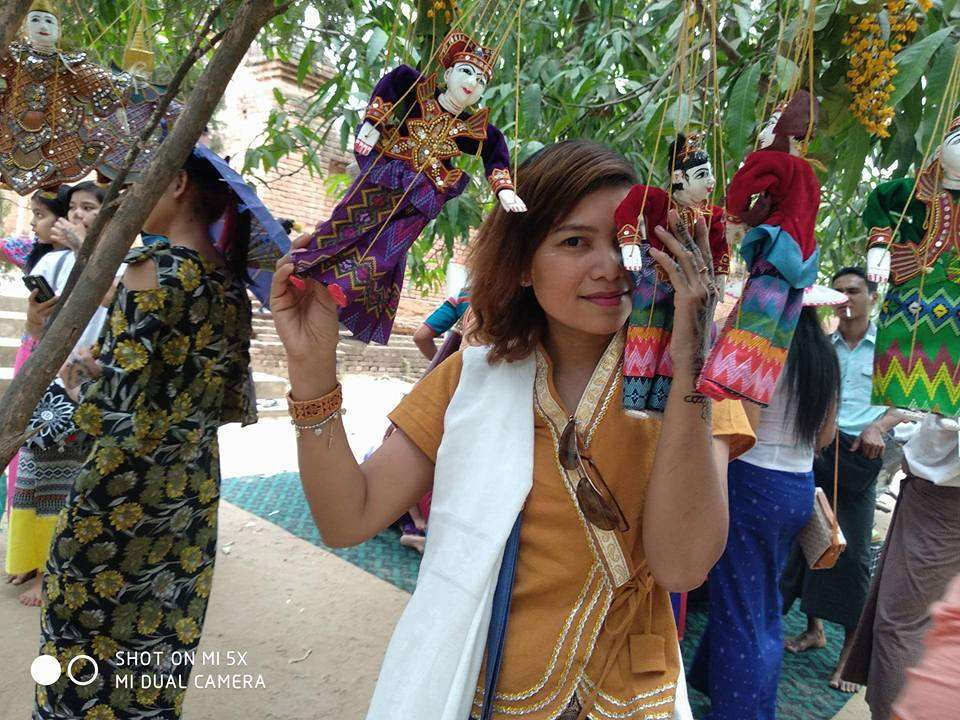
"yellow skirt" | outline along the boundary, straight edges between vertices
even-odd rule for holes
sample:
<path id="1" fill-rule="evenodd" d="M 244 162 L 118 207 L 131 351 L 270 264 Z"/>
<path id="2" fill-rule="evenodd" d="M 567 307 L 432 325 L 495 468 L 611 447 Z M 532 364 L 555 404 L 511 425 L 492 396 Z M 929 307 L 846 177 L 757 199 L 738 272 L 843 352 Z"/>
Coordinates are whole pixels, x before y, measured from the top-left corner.
<path id="1" fill-rule="evenodd" d="M 26 509 L 12 508 L 8 531 L 5 569 L 8 574 L 21 574 L 44 568 L 49 557 L 51 542 L 57 523 L 57 515 L 38 516 L 34 509 Z"/>
<path id="2" fill-rule="evenodd" d="M 84 466 L 87 450 L 81 443 L 72 443 L 62 448 L 36 449 L 29 446 L 21 448 L 10 516 L 6 556 L 6 573 L 19 574 L 44 569 L 50 554 L 52 540 L 58 520 L 72 489 Z"/>

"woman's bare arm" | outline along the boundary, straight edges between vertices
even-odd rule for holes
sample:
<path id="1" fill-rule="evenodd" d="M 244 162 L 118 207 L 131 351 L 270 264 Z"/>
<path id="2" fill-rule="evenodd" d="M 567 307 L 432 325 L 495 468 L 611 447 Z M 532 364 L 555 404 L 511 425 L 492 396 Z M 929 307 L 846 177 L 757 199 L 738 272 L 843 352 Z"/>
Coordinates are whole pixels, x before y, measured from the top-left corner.
<path id="1" fill-rule="evenodd" d="M 726 543 L 728 523 L 726 472 L 729 455 L 729 442 L 722 438 L 712 439 L 712 425 L 709 413 L 703 411 L 710 405 L 691 402 L 685 399 L 695 396 L 692 379 L 675 377 L 667 404 L 646 497 L 643 518 L 643 542 L 648 564 L 658 584 L 672 592 L 687 591 L 700 585 L 721 555 Z"/>
<path id="2" fill-rule="evenodd" d="M 837 407 L 835 402 L 830 408 L 818 435 L 816 451 L 818 452 L 834 441 L 837 431 Z"/>
<path id="3" fill-rule="evenodd" d="M 706 354 L 717 291 L 712 279 L 712 268 L 706 226 L 701 218 L 697 223 L 695 240 L 680 225 L 675 211 L 670 211 L 672 234 L 659 227 L 654 230 L 675 259 L 657 249 L 651 249 L 651 255 L 669 277 L 674 289 L 674 322 L 670 349 L 673 360 L 674 374 L 646 496 L 643 518 L 643 542 L 648 564 L 658 584 L 672 591 L 688 590 L 700 585 L 723 551 L 727 538 L 728 516 L 725 474 L 721 475 L 712 435 L 711 400 L 696 391 L 696 385 Z"/>
<path id="4" fill-rule="evenodd" d="M 390 525 L 432 487 L 434 468 L 433 462 L 400 431 L 394 432 L 362 466 L 358 464 L 350 448 L 341 421 L 333 420 L 324 426 L 319 437 L 309 430 L 302 430 L 297 444 L 301 481 L 315 522 L 325 542 L 332 546 L 347 546 L 362 542 Z M 339 334 L 336 305 L 324 287 L 312 281 L 301 281 L 292 277 L 294 265 L 287 255 L 278 262 L 271 289 L 271 307 L 278 333 L 287 353 L 291 394 L 295 401 L 313 400 L 324 396 L 337 385 L 336 350 Z M 303 236 L 292 243 L 294 247 L 304 247 L 310 236 Z"/>
<path id="5" fill-rule="evenodd" d="M 348 445 L 342 424 L 338 422 L 318 437 L 308 431 L 303 431 L 297 444 L 301 481 L 315 522 L 325 543 L 333 547 L 351 546 L 365 541 L 393 523 L 432 488 L 435 464 L 401 431 L 397 430 L 362 465 L 357 463 Z M 332 445 L 328 432 L 333 431 Z"/>

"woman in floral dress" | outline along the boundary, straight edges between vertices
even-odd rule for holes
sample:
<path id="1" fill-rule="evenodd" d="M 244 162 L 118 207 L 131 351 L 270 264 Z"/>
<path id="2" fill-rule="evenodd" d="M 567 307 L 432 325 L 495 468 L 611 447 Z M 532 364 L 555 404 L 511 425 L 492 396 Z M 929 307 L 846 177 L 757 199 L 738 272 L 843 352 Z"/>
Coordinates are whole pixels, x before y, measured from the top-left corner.
<path id="1" fill-rule="evenodd" d="M 65 671 L 71 658 L 86 654 L 97 662 L 97 678 L 84 687 L 63 677 L 50 687 L 37 686 L 34 718 L 100 720 L 180 717 L 192 664 L 181 661 L 182 653 L 194 650 L 199 641 L 214 571 L 220 477 L 217 429 L 223 423 L 255 421 L 249 372 L 250 305 L 244 285 L 248 239 L 237 231 L 225 258 L 212 245 L 207 226 L 236 205 L 204 149 L 197 148 L 155 207 L 143 229 L 170 239 L 130 251 L 129 264 L 112 304 L 98 359 L 80 356 L 75 363 L 96 379 L 85 386 L 74 421 L 94 439 L 93 450 L 59 520 L 44 585 L 41 653 L 55 655 Z M 89 659 L 74 662 L 71 674 L 82 681 L 94 675 Z M 149 663 L 118 662 L 118 652 L 150 652 Z"/>

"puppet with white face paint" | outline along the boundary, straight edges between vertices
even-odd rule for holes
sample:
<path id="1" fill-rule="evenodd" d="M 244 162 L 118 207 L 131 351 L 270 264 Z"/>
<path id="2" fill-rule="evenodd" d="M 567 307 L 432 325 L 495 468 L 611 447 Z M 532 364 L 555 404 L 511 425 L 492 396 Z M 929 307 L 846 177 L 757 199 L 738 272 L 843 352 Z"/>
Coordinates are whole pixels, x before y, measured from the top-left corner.
<path id="1" fill-rule="evenodd" d="M 749 154 L 731 181 L 727 193 L 727 226 L 741 226 L 743 237 L 739 247 L 750 274 L 740 297 L 706 362 L 696 387 L 699 391 L 715 399 L 740 398 L 767 406 L 783 368 L 802 305 L 803 290 L 813 284 L 818 274 L 819 254 L 814 231 L 820 199 L 820 185 L 809 162 L 801 156 L 802 146 L 815 132 L 819 106 L 815 98 L 801 89 L 784 108 L 780 108 L 760 127 L 759 149 Z"/>
<path id="2" fill-rule="evenodd" d="M 407 251 L 428 223 L 439 214 L 444 204 L 463 193 L 470 177 L 452 164 L 462 153 L 482 157 L 487 179 L 502 208 L 508 212 L 524 212 L 526 207 L 514 190 L 510 169 L 510 156 L 503 133 L 488 121 L 489 110 L 468 111 L 482 96 L 496 63 L 496 51 L 482 46 L 461 31 L 453 31 L 443 40 L 437 55 L 444 68 L 444 89 L 437 88 L 436 74 L 425 75 L 403 64 L 377 82 L 354 145 L 359 174 L 329 219 L 318 225 L 308 246 L 292 254 L 298 274 L 322 282 L 340 306 L 340 319 L 359 341 L 388 343 L 402 287 Z"/>
<path id="3" fill-rule="evenodd" d="M 879 315 L 873 378 L 873 404 L 928 411 L 955 418 L 960 415 L 960 217 L 960 116 L 952 121 L 944 140 L 933 159 L 915 178 L 900 178 L 879 185 L 870 194 L 862 217 L 869 233 L 867 259 L 869 278 L 876 282 L 891 281 Z"/>
<path id="4" fill-rule="evenodd" d="M 35 0 L 25 20 L 26 42 L 13 42 L 0 59 L 0 178 L 22 196 L 42 187 L 54 187 L 81 179 L 91 171 L 106 148 L 101 143 L 86 141 L 81 136 L 85 128 L 95 125 L 121 103 L 126 89 L 125 79 L 113 79 L 108 71 L 87 61 L 85 53 L 64 53 L 59 50 L 60 29 L 59 10 L 48 0 Z"/>
<path id="5" fill-rule="evenodd" d="M 668 212 L 673 209 L 678 213 L 681 225 L 693 239 L 698 218 L 703 217 L 708 226 L 714 274 L 721 289 L 729 270 L 729 251 L 725 236 L 723 210 L 708 202 L 716 184 L 710 159 L 701 146 L 699 136 L 679 134 L 669 148 L 667 172 L 672 184 L 669 191 L 646 185 L 635 185 L 616 211 L 615 218 L 624 265 L 633 275 L 632 310 L 628 326 L 624 358 L 623 402 L 625 409 L 639 414 L 648 411 L 660 412 L 664 410 L 672 378 L 672 364 L 669 351 L 673 312 L 673 289 L 667 277 L 652 261 L 648 248 L 665 249 L 653 231 L 656 226 L 668 227 Z"/>

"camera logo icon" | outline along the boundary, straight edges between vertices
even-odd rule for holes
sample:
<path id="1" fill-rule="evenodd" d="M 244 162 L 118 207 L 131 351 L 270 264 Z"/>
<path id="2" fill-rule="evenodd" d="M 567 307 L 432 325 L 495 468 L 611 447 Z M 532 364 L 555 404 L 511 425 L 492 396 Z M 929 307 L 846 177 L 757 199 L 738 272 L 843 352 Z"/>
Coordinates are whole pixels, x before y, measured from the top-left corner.
<path id="1" fill-rule="evenodd" d="M 95 659 L 88 655 L 81 654 L 74 657 L 67 663 L 66 676 L 77 686 L 87 686 L 94 682 L 99 674 L 99 667 Z M 48 686 L 54 684 L 60 679 L 62 673 L 60 664 L 56 657 L 49 655 L 40 655 L 32 662 L 30 670 L 31 676 L 38 685 Z M 82 660 L 88 660 L 93 666 L 92 674 L 87 679 L 80 679 L 74 675 L 74 666 L 76 662 Z"/>

